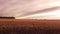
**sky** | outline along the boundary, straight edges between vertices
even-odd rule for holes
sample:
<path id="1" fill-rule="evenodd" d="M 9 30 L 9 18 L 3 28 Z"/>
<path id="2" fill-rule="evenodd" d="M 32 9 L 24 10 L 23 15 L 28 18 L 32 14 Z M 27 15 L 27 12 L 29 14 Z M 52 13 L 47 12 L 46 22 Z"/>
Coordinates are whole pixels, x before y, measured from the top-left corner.
<path id="1" fill-rule="evenodd" d="M 60 19 L 60 0 L 0 0 L 0 16 L 4 17 L 8 16 L 6 17 L 15 17 L 17 19 Z M 56 7 L 58 8 L 53 8 Z"/>

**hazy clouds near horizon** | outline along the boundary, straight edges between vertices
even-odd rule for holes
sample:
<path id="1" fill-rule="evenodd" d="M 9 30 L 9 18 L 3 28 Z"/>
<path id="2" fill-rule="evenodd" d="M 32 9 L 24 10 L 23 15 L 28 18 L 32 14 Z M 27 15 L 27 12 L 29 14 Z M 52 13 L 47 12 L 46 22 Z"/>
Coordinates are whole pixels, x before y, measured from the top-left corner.
<path id="1" fill-rule="evenodd" d="M 38 12 L 38 10 L 42 10 L 49 8 L 55 7 L 57 7 L 51 4 L 53 3 L 54 5 L 55 2 L 59 2 L 60 0 L 0 0 L 0 16 L 12 16 L 17 18 L 21 18 L 20 17 L 25 15 L 29 16 L 28 14 L 30 14 L 35 15 L 31 13 Z M 41 11 L 40 11 L 39 16 L 42 17 L 40 15 Z M 30 18 L 32 16 L 28 17 Z M 49 12 L 50 12 L 50 11 L 49 10 Z M 54 12 L 53 11 L 53 13 L 54 13 Z M 51 15 L 50 14 L 50 16 L 51 16 Z M 60 16 L 59 15 L 59 17 L 60 17 Z"/>

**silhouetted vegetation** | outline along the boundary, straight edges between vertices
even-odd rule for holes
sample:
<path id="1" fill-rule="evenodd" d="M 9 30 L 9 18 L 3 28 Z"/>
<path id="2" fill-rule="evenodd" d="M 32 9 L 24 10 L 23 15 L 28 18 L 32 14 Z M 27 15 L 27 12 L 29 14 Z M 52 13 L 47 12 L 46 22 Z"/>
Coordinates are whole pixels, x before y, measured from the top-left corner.
<path id="1" fill-rule="evenodd" d="M 15 17 L 0 17 L 0 19 L 15 19 Z"/>

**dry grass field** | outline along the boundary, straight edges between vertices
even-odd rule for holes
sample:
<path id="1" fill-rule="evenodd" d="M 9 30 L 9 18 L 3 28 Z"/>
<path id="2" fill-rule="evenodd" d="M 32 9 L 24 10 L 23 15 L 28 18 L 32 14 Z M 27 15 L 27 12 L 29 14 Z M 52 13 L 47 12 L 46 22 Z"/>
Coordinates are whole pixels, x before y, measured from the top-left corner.
<path id="1" fill-rule="evenodd" d="M 26 19 L 0 19 L 0 34 L 60 34 L 60 20 L 38 20 Z"/>

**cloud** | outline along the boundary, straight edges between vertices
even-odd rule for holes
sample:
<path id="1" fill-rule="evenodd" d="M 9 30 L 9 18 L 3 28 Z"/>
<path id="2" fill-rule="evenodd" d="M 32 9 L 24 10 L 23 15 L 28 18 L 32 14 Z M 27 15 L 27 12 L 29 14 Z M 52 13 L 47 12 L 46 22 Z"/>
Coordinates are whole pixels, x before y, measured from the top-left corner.
<path id="1" fill-rule="evenodd" d="M 28 17 L 31 13 L 33 16 L 33 13 L 37 13 L 37 12 L 41 13 L 41 11 L 39 12 L 38 10 L 43 10 L 48 8 L 57 7 L 55 6 L 60 6 L 60 4 L 57 3 L 60 3 L 60 1 L 58 0 L 0 0 L 0 16 L 13 16 L 17 18 L 19 17 L 20 18 L 22 16 L 28 15 Z M 40 14 L 39 13 L 39 15 L 40 15 Z"/>

